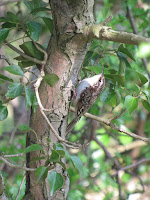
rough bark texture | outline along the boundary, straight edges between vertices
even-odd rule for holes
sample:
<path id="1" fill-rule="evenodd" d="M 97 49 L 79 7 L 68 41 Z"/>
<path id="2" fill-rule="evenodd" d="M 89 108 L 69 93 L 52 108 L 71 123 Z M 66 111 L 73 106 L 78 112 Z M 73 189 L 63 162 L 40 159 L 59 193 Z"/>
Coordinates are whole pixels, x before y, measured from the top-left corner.
<path id="1" fill-rule="evenodd" d="M 47 63 L 45 67 L 45 73 L 54 73 L 58 75 L 60 79 L 58 83 L 51 89 L 45 82 L 42 82 L 39 93 L 40 93 L 41 100 L 44 107 L 50 109 L 50 108 L 55 109 L 51 112 L 46 112 L 47 116 L 56 130 L 62 138 L 65 138 L 65 133 L 67 124 L 67 120 L 69 105 L 69 101 L 71 96 L 71 92 L 72 84 L 76 84 L 78 79 L 78 75 L 80 71 L 85 55 L 89 46 L 87 38 L 82 34 L 85 25 L 93 25 L 93 0 L 51 0 L 50 5 L 52 10 L 53 18 L 53 34 L 47 49 L 48 55 L 48 59 Z M 69 178 L 67 174 L 59 164 L 54 170 L 62 174 L 65 180 L 64 187 L 59 190 L 51 197 L 49 190 L 49 185 L 47 182 L 38 184 L 36 183 L 35 172 L 28 172 L 26 178 L 27 182 L 26 187 L 26 192 L 25 199 L 35 200 L 57 200 L 66 199 L 68 193 L 69 187 Z M 42 116 L 38 108 L 36 112 L 32 117 L 31 122 L 31 126 L 36 132 L 39 138 L 45 143 L 47 137 L 51 139 L 52 143 L 58 142 L 56 138 L 45 120 Z M 35 157 L 38 156 L 36 152 L 34 152 L 27 156 L 27 167 L 39 167 L 40 165 L 44 165 L 44 161 L 42 161 L 30 164 L 30 160 Z M 27 137 L 27 145 L 31 144 L 36 143 L 35 135 L 29 133 Z M 49 146 L 45 151 L 50 153 L 51 147 Z"/>

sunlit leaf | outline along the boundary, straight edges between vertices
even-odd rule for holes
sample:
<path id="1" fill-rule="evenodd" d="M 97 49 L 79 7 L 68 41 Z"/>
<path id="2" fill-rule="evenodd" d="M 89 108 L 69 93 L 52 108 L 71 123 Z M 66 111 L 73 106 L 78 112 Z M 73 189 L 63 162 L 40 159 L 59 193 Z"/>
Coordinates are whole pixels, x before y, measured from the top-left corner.
<path id="1" fill-rule="evenodd" d="M 8 110 L 6 106 L 4 106 L 0 105 L 0 121 L 2 121 L 7 118 L 8 114 Z"/>
<path id="2" fill-rule="evenodd" d="M 128 95 L 129 96 L 126 96 L 124 104 L 127 109 L 128 110 L 130 114 L 137 108 L 138 104 L 138 98 Z"/>
<path id="3" fill-rule="evenodd" d="M 15 14 L 11 12 L 7 12 L 7 14 L 9 21 L 17 23 L 15 22 L 18 22 L 18 18 L 17 18 L 16 14 Z"/>
<path id="4" fill-rule="evenodd" d="M 139 49 L 137 53 L 137 55 L 140 59 L 141 58 L 150 56 L 150 44 L 148 43 L 143 43 L 139 45 Z"/>
<path id="5" fill-rule="evenodd" d="M 136 61 L 132 55 L 127 48 L 126 49 L 122 43 L 118 48 L 118 52 L 119 51 L 125 54 L 134 61 L 136 62 Z"/>
<path id="6" fill-rule="evenodd" d="M 146 100 L 142 100 L 142 103 L 145 109 L 149 112 L 150 112 L 150 105 Z"/>
<path id="7" fill-rule="evenodd" d="M 22 131 L 23 132 L 27 132 L 32 130 L 30 127 L 24 124 L 22 124 L 18 126 L 18 129 Z"/>
<path id="8" fill-rule="evenodd" d="M 7 81 L 13 82 L 13 80 L 1 74 L 0 75 L 0 79 Z"/>
<path id="9" fill-rule="evenodd" d="M 83 165 L 79 157 L 77 156 L 71 156 L 69 157 L 75 169 L 83 175 L 84 174 L 83 169 Z"/>
<path id="10" fill-rule="evenodd" d="M 44 56 L 44 54 L 36 48 L 33 42 L 32 41 L 28 41 L 26 42 L 25 42 L 21 45 L 19 46 L 24 52 L 25 53 L 30 56 L 37 58 L 39 60 L 43 60 Z M 40 44 L 36 43 L 40 48 L 44 49 Z"/>
<path id="11" fill-rule="evenodd" d="M 58 152 L 54 151 L 56 150 L 50 150 L 52 151 L 51 156 L 49 160 L 49 162 L 55 162 L 59 160 L 60 160 L 60 156 L 59 156 Z"/>
<path id="12" fill-rule="evenodd" d="M 47 27 L 52 34 L 52 19 L 44 17 L 42 18 Z"/>
<path id="13" fill-rule="evenodd" d="M 33 144 L 29 146 L 24 150 L 24 153 L 28 153 L 34 151 L 39 151 L 43 149 L 42 146 L 41 146 L 38 144 Z"/>
<path id="14" fill-rule="evenodd" d="M 137 73 L 141 81 L 142 85 L 144 85 L 147 81 L 148 83 L 148 79 L 142 74 L 138 72 Z"/>
<path id="15" fill-rule="evenodd" d="M 29 108 L 33 105 L 35 93 L 33 91 L 30 87 L 25 85 L 24 87 L 25 93 L 25 103 L 27 108 Z"/>
<path id="16" fill-rule="evenodd" d="M 7 71 L 12 74 L 23 76 L 24 74 L 23 70 L 17 65 L 10 65 L 6 67 L 1 68 Z"/>
<path id="17" fill-rule="evenodd" d="M 0 30 L 0 42 L 4 41 L 7 37 L 9 33 L 9 29 L 8 28 L 4 28 Z"/>
<path id="18" fill-rule="evenodd" d="M 48 176 L 48 180 L 50 185 L 50 194 L 51 196 L 59 189 L 63 186 L 64 182 L 63 177 L 61 176 L 62 175 L 56 172 L 52 171 Z"/>
<path id="19" fill-rule="evenodd" d="M 64 150 L 64 148 L 62 144 L 58 143 L 54 143 L 53 146 L 54 150 Z"/>
<path id="20" fill-rule="evenodd" d="M 131 68 L 131 67 L 125 55 L 121 52 L 117 52 L 117 57 L 118 55 L 119 59 L 121 59 L 125 62 L 126 66 Z"/>
<path id="21" fill-rule="evenodd" d="M 8 90 L 6 94 L 7 97 L 14 98 L 21 95 L 23 91 L 23 89 L 21 83 L 12 83 L 8 86 Z"/>
<path id="22" fill-rule="evenodd" d="M 43 78 L 46 82 L 46 83 L 52 87 L 58 82 L 59 78 L 56 74 L 49 74 L 43 77 Z"/>
<path id="23" fill-rule="evenodd" d="M 42 30 L 42 28 L 41 24 L 39 24 L 38 22 L 30 21 L 29 21 L 25 24 L 27 24 L 27 27 L 29 31 L 30 36 L 34 41 L 38 41 L 39 39 L 40 34 Z"/>
<path id="24" fill-rule="evenodd" d="M 36 169 L 35 174 L 36 174 L 37 182 L 44 181 L 47 177 L 48 171 L 48 167 L 42 166 L 40 166 L 40 167 Z"/>

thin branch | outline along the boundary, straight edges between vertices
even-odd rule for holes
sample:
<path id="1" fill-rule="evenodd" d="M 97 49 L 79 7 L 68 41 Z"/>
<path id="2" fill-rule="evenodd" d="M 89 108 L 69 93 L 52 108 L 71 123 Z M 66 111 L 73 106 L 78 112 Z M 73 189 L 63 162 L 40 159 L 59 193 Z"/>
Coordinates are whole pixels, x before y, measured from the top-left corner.
<path id="1" fill-rule="evenodd" d="M 112 19 L 112 16 L 110 16 L 103 22 L 102 23 L 103 27 L 104 26 L 109 23 Z"/>
<path id="2" fill-rule="evenodd" d="M 0 6 L 3 6 L 8 4 L 17 2 L 21 2 L 21 0 L 12 0 L 10 1 L 5 1 L 0 3 Z"/>
<path id="3" fill-rule="evenodd" d="M 125 130 L 119 127 L 115 124 L 113 124 L 109 121 L 111 120 L 107 120 L 91 114 L 89 113 L 85 113 L 84 116 L 95 120 L 99 122 L 101 122 L 115 130 L 120 131 L 118 132 L 122 132 L 136 139 L 139 139 L 143 141 L 148 142 L 150 143 L 150 138 L 147 138 L 137 135 L 136 134 Z M 75 112 L 75 109 L 72 107 L 70 107 L 70 111 Z"/>
<path id="4" fill-rule="evenodd" d="M 121 168 L 117 171 L 125 171 L 132 168 L 136 167 L 146 162 L 149 162 L 150 160 L 150 158 L 146 158 L 142 159 L 138 161 L 137 162 L 127 166 Z M 113 174 L 113 176 L 117 176 L 115 175 L 119 172 L 115 172 L 117 173 Z"/>
<path id="5" fill-rule="evenodd" d="M 125 153 L 123 152 L 128 151 L 138 147 L 147 145 L 147 143 L 143 141 L 139 140 L 135 140 L 137 141 L 132 141 L 134 142 L 121 146 L 123 145 L 115 146 L 115 148 L 108 148 L 108 150 L 113 154 L 111 155 L 115 156 L 115 152 L 121 153 Z"/>
<path id="6" fill-rule="evenodd" d="M 4 45 L 5 44 L 14 51 L 19 54 L 26 59 L 27 59 L 37 64 L 43 65 L 44 63 L 45 65 L 45 61 L 41 61 L 33 57 L 27 55 L 21 51 L 11 44 L 6 41 L 5 41 Z"/>
<path id="7" fill-rule="evenodd" d="M 20 153 L 18 154 L 6 155 L 2 155 L 3 158 L 9 158 L 16 157 L 20 157 L 26 155 L 24 153 Z"/>
<path id="8" fill-rule="evenodd" d="M 108 120 L 110 121 L 110 122 L 116 119 L 119 119 L 126 111 L 126 107 L 120 114 Z"/>
<path id="9" fill-rule="evenodd" d="M 4 163 L 10 167 L 18 169 L 21 169 L 27 171 L 34 171 L 37 169 L 35 168 L 28 168 L 26 167 L 13 164 L 7 161 L 4 157 L 0 156 L 0 160 L 4 162 Z"/>
<path id="10" fill-rule="evenodd" d="M 4 59 L 9 65 L 13 65 L 13 64 L 9 59 L 9 58 L 4 55 L 0 55 L 0 59 Z"/>
<path id="11" fill-rule="evenodd" d="M 16 197 L 15 200 L 17 200 L 20 194 L 22 186 L 23 186 L 24 181 L 26 177 L 26 174 L 24 174 L 22 181 L 20 186 Z"/>
<path id="12" fill-rule="evenodd" d="M 150 43 L 150 39 L 149 39 L 145 37 L 141 36 L 131 33 L 116 31 L 112 30 L 112 28 L 107 26 L 103 26 L 100 24 L 95 24 L 97 25 L 87 26 L 86 26 L 83 32 L 84 33 L 86 37 L 90 37 L 88 38 L 92 40 L 95 38 L 102 40 L 111 41 L 122 43 L 135 45 L 139 45 L 141 43 Z"/>

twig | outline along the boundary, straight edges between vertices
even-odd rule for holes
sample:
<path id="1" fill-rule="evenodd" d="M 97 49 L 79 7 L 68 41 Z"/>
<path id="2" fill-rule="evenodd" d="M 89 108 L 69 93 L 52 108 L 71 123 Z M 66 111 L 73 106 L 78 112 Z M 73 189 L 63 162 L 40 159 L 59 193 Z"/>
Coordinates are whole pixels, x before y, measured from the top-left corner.
<path id="1" fill-rule="evenodd" d="M 110 22 L 112 20 L 112 16 L 110 16 L 101 24 L 104 26 Z"/>
<path id="2" fill-rule="evenodd" d="M 48 56 L 47 52 L 40 47 L 38 45 L 32 38 L 31 39 L 33 42 L 35 46 L 38 50 L 44 54 L 44 58 L 43 62 L 46 64 L 48 57 Z M 43 64 L 43 66 L 44 66 L 44 65 Z"/>
<path id="3" fill-rule="evenodd" d="M 21 169 L 27 171 L 34 171 L 37 169 L 35 168 L 28 168 L 26 167 L 13 164 L 7 161 L 4 157 L 0 156 L 0 160 L 4 162 L 4 163 L 10 167 L 18 169 Z"/>
<path id="4" fill-rule="evenodd" d="M 126 107 L 120 114 L 108 120 L 110 121 L 110 122 L 116 119 L 119 119 L 126 111 Z"/>
<path id="5" fill-rule="evenodd" d="M 13 65 L 13 64 L 9 59 L 9 58 L 4 55 L 0 55 L 0 59 L 4 59 L 9 65 Z"/>
<path id="6" fill-rule="evenodd" d="M 108 150 L 113 154 L 111 155 L 115 156 L 115 152 L 121 153 L 125 153 L 123 152 L 128 151 L 141 146 L 147 145 L 147 143 L 143 141 L 139 140 L 135 140 L 137 141 L 133 141 L 133 142 L 123 146 L 121 145 L 117 146 L 114 148 L 108 148 Z"/>
<path id="7" fill-rule="evenodd" d="M 3 158 L 7 158 L 18 157 L 26 155 L 23 153 L 19 153 L 21 154 L 17 154 L 7 155 L 2 155 Z"/>
<path id="8" fill-rule="evenodd" d="M 147 138 L 137 135 L 136 134 L 125 130 L 119 127 L 115 124 L 112 124 L 110 121 L 110 120 L 103 119 L 97 116 L 93 115 L 89 113 L 85 113 L 84 116 L 95 120 L 99 122 L 101 122 L 108 126 L 112 127 L 111 128 L 120 132 L 122 132 L 136 139 L 139 139 L 146 142 L 150 143 L 150 138 Z M 75 112 L 75 109 L 72 107 L 70 107 L 70 111 Z"/>
<path id="9" fill-rule="evenodd" d="M 142 159 L 138 161 L 137 162 L 127 166 L 121 168 L 117 171 L 125 171 L 132 168 L 136 167 L 144 163 L 145 162 L 149 162 L 150 160 L 150 158 L 145 158 L 143 159 Z M 114 175 L 115 177 L 118 172 L 114 174 L 113 173 L 113 177 Z"/>
<path id="10" fill-rule="evenodd" d="M 33 57 L 27 55 L 21 51 L 11 44 L 6 41 L 3 43 L 5 44 L 14 51 L 19 54 L 23 57 L 37 64 L 44 65 L 45 63 L 45 61 L 41 61 Z"/>
<path id="11" fill-rule="evenodd" d="M 24 174 L 22 181 L 20 186 L 16 197 L 15 200 L 17 200 L 20 194 L 22 186 L 23 186 L 24 181 L 26 177 L 26 174 Z"/>

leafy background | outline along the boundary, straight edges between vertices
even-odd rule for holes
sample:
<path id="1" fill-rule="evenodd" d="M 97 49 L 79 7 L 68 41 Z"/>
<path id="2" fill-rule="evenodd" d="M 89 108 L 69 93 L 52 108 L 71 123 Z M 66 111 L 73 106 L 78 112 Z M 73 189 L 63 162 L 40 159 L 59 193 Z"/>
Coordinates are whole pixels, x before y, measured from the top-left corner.
<path id="1" fill-rule="evenodd" d="M 138 47 L 131 45 L 125 45 L 112 42 L 93 40 L 92 44 L 85 58 L 81 74 L 81 79 L 88 76 L 101 73 L 103 65 L 106 81 L 106 86 L 103 92 L 91 108 L 89 112 L 93 114 L 104 118 L 109 119 L 118 114 L 125 108 L 126 112 L 120 118 L 113 121 L 118 126 L 141 136 L 150 137 L 150 87 L 149 83 L 150 73 L 150 48 L 149 44 L 143 44 Z M 117 158 L 122 167 L 129 165 L 143 158 L 150 158 L 150 146 L 142 141 L 138 141 L 103 124 L 100 124 L 84 117 L 75 126 L 69 140 L 73 142 L 79 140 L 82 144 L 88 141 L 91 135 L 96 135 L 97 140 L 92 140 L 90 144 L 86 149 L 80 150 L 76 150 L 68 149 L 65 153 L 67 160 L 66 168 L 70 177 L 71 184 L 68 198 L 69 200 L 100 199 L 116 199 L 118 196 L 118 184 L 113 174 L 115 173 L 113 160 L 108 158 L 99 144 L 100 141 L 113 157 Z M 33 147 L 25 151 L 26 130 L 20 127 L 20 124 L 28 124 L 29 114 L 26 108 L 32 107 L 36 109 L 37 104 L 33 90 L 32 80 L 35 80 L 39 72 L 33 61 L 24 58 L 13 52 L 6 46 L 1 48 L 1 54 L 6 54 L 13 63 L 9 65 L 1 59 L 0 90 L 0 121 L 0 140 L 1 138 L 0 152 L 7 154 L 15 154 L 40 149 Z M 49 35 L 52 31 L 52 17 L 48 5 L 46 1 L 35 0 L 31 2 L 26 0 L 19 3 L 14 3 L 6 6 L 0 19 L 1 24 L 0 37 L 1 46 L 5 39 L 15 46 L 19 46 L 21 50 L 30 56 L 43 61 L 43 53 L 35 47 L 33 41 L 37 43 L 44 50 L 47 46 Z M 107 24 L 114 29 L 122 31 L 133 32 L 127 13 L 127 8 L 131 9 L 137 28 L 138 34 L 148 37 L 150 36 L 150 28 L 149 24 L 150 20 L 150 8 L 147 0 L 139 1 L 134 0 L 122 2 L 117 0 L 105 0 L 101 1 L 95 0 L 94 14 L 95 14 L 96 23 L 102 23 L 108 16 L 112 16 L 112 20 Z M 150 186 L 149 177 L 150 173 L 148 161 L 137 167 L 120 173 L 121 186 L 125 199 L 149 198 L 150 194 L 148 189 Z M 11 199 L 15 199 L 25 172 L 21 170 L 15 170 L 1 163 L 6 185 L 6 195 Z M 36 171 L 38 181 L 44 179 L 47 175 L 47 168 L 42 167 Z M 49 162 L 59 162 L 60 156 L 62 152 L 57 152 L 58 149 L 54 148 Z M 52 87 L 58 80 L 57 76 L 53 75 L 49 77 L 43 79 Z M 20 164 L 25 163 L 25 157 L 10 158 L 10 162 Z M 18 199 L 22 199 L 25 191 L 25 182 L 24 182 Z M 53 192 L 62 185 L 50 183 Z M 55 172 L 51 175 L 54 180 L 62 179 Z M 145 67 L 142 61 L 143 57 L 147 59 L 147 64 Z M 10 139 L 14 130 L 15 136 L 12 141 Z M 25 111 L 26 115 L 20 121 L 20 118 Z M 69 121 L 74 117 L 71 113 Z"/>

